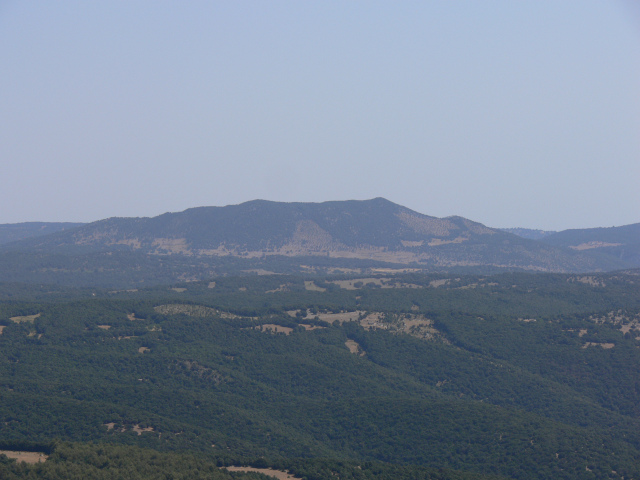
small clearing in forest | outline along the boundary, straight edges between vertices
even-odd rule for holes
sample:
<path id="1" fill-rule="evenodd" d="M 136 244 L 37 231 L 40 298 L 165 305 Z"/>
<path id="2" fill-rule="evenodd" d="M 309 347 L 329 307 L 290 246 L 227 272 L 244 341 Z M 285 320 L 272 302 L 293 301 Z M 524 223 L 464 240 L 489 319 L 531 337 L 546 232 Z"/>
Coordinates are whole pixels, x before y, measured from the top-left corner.
<path id="1" fill-rule="evenodd" d="M 351 353 L 354 354 L 361 356 L 364 356 L 366 352 L 362 350 L 359 344 L 353 340 L 350 339 L 345 342 L 345 344 Z"/>
<path id="2" fill-rule="evenodd" d="M 112 327 L 109 325 L 97 325 L 98 328 L 105 330 L 108 330 Z"/>
<path id="3" fill-rule="evenodd" d="M 299 477 L 296 477 L 292 475 L 285 471 L 276 470 L 272 469 L 248 467 L 228 466 L 230 467 L 221 467 L 226 469 L 231 472 L 251 472 L 260 473 L 277 479 L 278 480 L 303 480 Z"/>
<path id="4" fill-rule="evenodd" d="M 10 317 L 10 321 L 11 320 L 16 323 L 27 322 L 34 322 L 35 319 L 41 316 L 41 313 L 37 313 L 39 314 L 24 316 L 20 316 Z"/>
<path id="5" fill-rule="evenodd" d="M 151 350 L 147 347 L 139 347 L 138 350 L 139 353 L 143 354 Z"/>
<path id="6" fill-rule="evenodd" d="M 19 462 L 23 462 L 27 463 L 32 464 L 43 462 L 47 460 L 48 456 L 43 453 L 39 452 L 18 451 L 0 450 L 0 454 L 3 454 L 9 458 L 15 459 Z"/>
<path id="7" fill-rule="evenodd" d="M 5 326 L 0 326 L 0 335 L 4 334 L 3 333 L 3 330 L 7 327 Z"/>
<path id="8" fill-rule="evenodd" d="M 132 430 L 138 434 L 140 436 L 142 433 L 147 432 L 153 432 L 155 428 L 151 427 L 139 427 L 141 426 L 137 424 L 132 427 Z"/>

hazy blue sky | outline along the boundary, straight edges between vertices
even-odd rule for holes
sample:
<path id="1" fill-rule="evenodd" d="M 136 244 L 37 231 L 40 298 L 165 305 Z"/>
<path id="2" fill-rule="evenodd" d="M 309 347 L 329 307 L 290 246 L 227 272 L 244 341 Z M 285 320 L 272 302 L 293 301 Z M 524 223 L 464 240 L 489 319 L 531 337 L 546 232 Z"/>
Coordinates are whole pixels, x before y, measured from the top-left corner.
<path id="1" fill-rule="evenodd" d="M 218 2 L 102 1 L 0 1 L 0 224 L 27 221 L 91 221 L 112 216 L 151 216 L 201 205 L 227 205 L 258 198 L 282 201 L 317 201 L 384 197 L 425 214 L 437 216 L 460 215 L 492 226 L 558 229 L 640 223 L 640 9 L 636 0 L 424 1 L 385 2 L 305 1 Z"/>

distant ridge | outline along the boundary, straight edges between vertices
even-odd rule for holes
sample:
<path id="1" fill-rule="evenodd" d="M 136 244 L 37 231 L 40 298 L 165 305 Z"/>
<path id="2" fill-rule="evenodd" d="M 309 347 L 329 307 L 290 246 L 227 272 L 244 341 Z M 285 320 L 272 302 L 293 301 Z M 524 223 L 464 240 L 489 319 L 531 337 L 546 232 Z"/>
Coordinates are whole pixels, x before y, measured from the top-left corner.
<path id="1" fill-rule="evenodd" d="M 521 237 L 533 240 L 538 240 L 558 232 L 555 231 L 550 231 L 534 229 L 522 228 L 502 228 L 501 230 Z"/>
<path id="2" fill-rule="evenodd" d="M 84 223 L 60 222 L 23 222 L 25 223 L 5 224 L 0 224 L 0 245 L 21 240 L 32 237 L 42 236 L 64 230 L 72 229 L 84 225 Z"/>
<path id="3" fill-rule="evenodd" d="M 624 263 L 612 258 L 601 259 L 572 250 L 527 239 L 457 216 L 439 218 L 421 214 L 382 198 L 368 200 L 333 201 L 321 203 L 285 203 L 259 200 L 223 207 L 200 207 L 150 218 L 110 218 L 37 238 L 31 238 L 3 246 L 4 251 L 16 250 L 53 254 L 127 250 L 145 255 L 180 256 L 202 258 L 228 257 L 259 258 L 272 256 L 297 257 L 319 256 L 328 258 L 361 259 L 400 264 L 414 264 L 421 267 L 466 267 L 489 266 L 509 269 L 553 272 L 607 270 L 626 267 Z"/>

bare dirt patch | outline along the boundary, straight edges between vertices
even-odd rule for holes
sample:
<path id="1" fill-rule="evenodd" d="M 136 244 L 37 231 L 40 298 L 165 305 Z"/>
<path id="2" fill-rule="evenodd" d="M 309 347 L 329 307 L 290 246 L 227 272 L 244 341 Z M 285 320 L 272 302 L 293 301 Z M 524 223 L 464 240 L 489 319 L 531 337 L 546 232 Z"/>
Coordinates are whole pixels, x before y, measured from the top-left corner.
<path id="1" fill-rule="evenodd" d="M 212 289 L 216 287 L 216 282 L 214 281 L 210 282 L 209 281 L 208 288 L 211 289 Z"/>
<path id="2" fill-rule="evenodd" d="M 231 466 L 227 467 L 221 467 L 226 469 L 231 472 L 252 472 L 261 473 L 265 475 L 273 477 L 279 480 L 303 480 L 299 477 L 296 477 L 292 475 L 285 471 L 271 469 L 248 467 Z"/>
<path id="3" fill-rule="evenodd" d="M 180 293 L 187 291 L 187 288 L 171 288 L 170 290 Z"/>
<path id="4" fill-rule="evenodd" d="M 147 347 L 139 347 L 138 350 L 139 353 L 143 354 L 150 351 L 151 350 Z"/>
<path id="5" fill-rule="evenodd" d="M 7 327 L 5 326 L 0 326 L 0 335 L 4 334 L 3 333 L 3 330 Z"/>
<path id="6" fill-rule="evenodd" d="M 449 284 L 452 281 L 449 279 L 442 279 L 438 280 L 434 280 L 429 283 L 430 286 L 436 288 Z"/>
<path id="7" fill-rule="evenodd" d="M 24 316 L 18 316 L 10 317 L 10 321 L 11 320 L 16 323 L 29 322 L 34 322 L 37 318 L 41 316 L 41 313 L 37 313 L 39 314 Z"/>
<path id="8" fill-rule="evenodd" d="M 353 340 L 350 339 L 345 342 L 345 344 L 351 353 L 354 354 L 361 356 L 363 356 L 367 353 L 362 350 L 362 349 L 358 343 Z"/>
<path id="9" fill-rule="evenodd" d="M 48 456 L 43 453 L 39 452 L 13 451 L 5 450 L 0 450 L 0 454 L 4 454 L 9 458 L 15 459 L 19 462 L 22 462 L 32 464 L 43 462 L 47 460 Z"/>
<path id="10" fill-rule="evenodd" d="M 274 324 L 264 324 L 253 328 L 255 328 L 267 333 L 283 333 L 288 336 L 293 330 L 292 328 L 282 326 Z"/>
<path id="11" fill-rule="evenodd" d="M 105 330 L 109 330 L 111 327 L 111 325 L 97 325 L 98 328 Z"/>
<path id="12" fill-rule="evenodd" d="M 149 426 L 150 427 L 142 427 L 138 424 L 137 424 L 132 427 L 132 430 L 138 434 L 139 436 L 143 434 L 141 433 L 148 432 L 153 432 L 154 430 L 154 428 Z"/>
<path id="13" fill-rule="evenodd" d="M 135 314 L 136 313 L 129 313 L 127 316 L 128 320 L 133 321 L 137 321 L 144 320 L 144 319 L 136 317 Z"/>

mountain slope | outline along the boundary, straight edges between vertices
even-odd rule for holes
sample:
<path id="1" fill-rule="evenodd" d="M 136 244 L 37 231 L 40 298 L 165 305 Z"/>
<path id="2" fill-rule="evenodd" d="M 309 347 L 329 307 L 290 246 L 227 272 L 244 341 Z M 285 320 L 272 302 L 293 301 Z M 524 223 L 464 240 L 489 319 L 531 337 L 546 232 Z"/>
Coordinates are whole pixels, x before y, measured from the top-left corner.
<path id="1" fill-rule="evenodd" d="M 623 268 L 625 264 L 612 258 L 600 259 L 526 239 L 459 217 L 437 218 L 421 214 L 381 198 L 363 201 L 340 201 L 320 203 L 283 203 L 258 200 L 225 207 L 201 207 L 151 218 L 112 218 L 92 223 L 76 229 L 6 245 L 3 249 L 55 253 L 72 253 L 121 249 L 147 254 L 159 255 L 178 254 L 193 257 L 216 257 L 229 256 L 252 258 L 277 255 L 290 257 L 305 256 L 362 259 L 404 264 L 415 262 L 422 267 L 459 267 L 490 266 L 538 271 L 581 271 Z"/>
<path id="2" fill-rule="evenodd" d="M 43 236 L 63 230 L 73 229 L 85 224 L 81 223 L 61 222 L 24 222 L 26 223 L 6 224 L 0 224 L 0 244 L 4 244 L 21 240 L 32 237 Z"/>
<path id="3" fill-rule="evenodd" d="M 571 249 L 596 258 L 609 260 L 613 259 L 624 262 L 630 267 L 640 267 L 640 223 L 617 227 L 604 228 L 574 229 L 558 232 L 545 237 L 541 241 L 546 244 L 558 247 Z"/>

